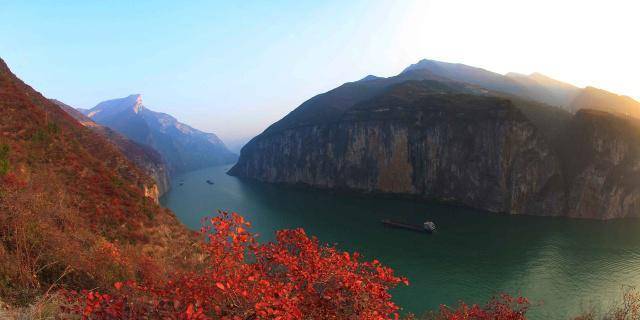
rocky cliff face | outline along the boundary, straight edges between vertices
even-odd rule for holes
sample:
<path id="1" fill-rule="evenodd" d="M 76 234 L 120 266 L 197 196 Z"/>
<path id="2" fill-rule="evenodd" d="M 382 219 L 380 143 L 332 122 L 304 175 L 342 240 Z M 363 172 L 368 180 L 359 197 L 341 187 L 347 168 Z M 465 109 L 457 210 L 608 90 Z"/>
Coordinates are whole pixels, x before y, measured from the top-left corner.
<path id="1" fill-rule="evenodd" d="M 355 103 L 337 117 L 314 122 L 306 118 L 303 124 L 272 127 L 246 145 L 242 150 L 239 162 L 230 170 L 229 174 L 271 182 L 374 194 L 391 194 L 423 199 L 452 202 L 490 211 L 515 214 L 548 215 L 605 219 L 639 215 L 640 179 L 634 179 L 640 166 L 640 157 L 636 146 L 640 140 L 640 134 L 631 120 L 593 111 L 581 111 L 572 118 L 568 115 L 565 127 L 552 129 L 558 134 L 550 138 L 547 134 L 549 129 L 533 121 L 508 99 L 475 95 L 457 90 L 433 90 L 433 82 L 409 82 L 396 85 L 371 99 Z M 540 111 L 529 105 L 526 114 L 530 115 Z"/>
<path id="2" fill-rule="evenodd" d="M 169 173 L 164 163 L 145 162 L 141 163 L 133 161 L 139 167 L 146 173 L 156 182 L 155 189 L 155 198 L 157 203 L 159 203 L 159 198 L 170 190 L 170 182 Z"/>
<path id="3" fill-rule="evenodd" d="M 508 101 L 496 98 L 462 95 L 452 98 L 435 95 L 405 102 L 382 99 L 373 104 L 347 112 L 341 122 L 300 127 L 260 137 L 243 149 L 239 163 L 231 170 L 231 174 L 259 179 L 263 181 L 305 185 L 323 188 L 352 190 L 368 193 L 400 194 L 418 198 L 449 201 L 497 212 L 558 215 L 562 212 L 563 200 L 561 195 L 560 168 L 554 154 L 532 124 Z"/>
<path id="4" fill-rule="evenodd" d="M 144 189 L 143 189 L 145 197 L 147 197 L 153 199 L 156 204 L 159 204 L 159 199 L 160 195 L 159 190 L 157 185 L 153 185 L 151 186 L 144 186 Z"/>
<path id="5" fill-rule="evenodd" d="M 640 121 L 629 117 L 625 118 L 604 112 L 593 110 L 581 110 L 576 115 L 566 131 L 566 135 L 562 139 L 560 152 L 567 182 L 567 216 L 606 219 L 623 217 L 640 216 Z"/>

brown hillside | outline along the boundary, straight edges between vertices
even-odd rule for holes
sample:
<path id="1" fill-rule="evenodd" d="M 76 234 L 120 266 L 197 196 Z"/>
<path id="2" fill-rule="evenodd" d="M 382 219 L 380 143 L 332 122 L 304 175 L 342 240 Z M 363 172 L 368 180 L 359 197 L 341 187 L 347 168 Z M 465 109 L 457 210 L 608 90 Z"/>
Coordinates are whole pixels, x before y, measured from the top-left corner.
<path id="1" fill-rule="evenodd" d="M 176 267 L 185 259 L 180 248 L 187 248 L 191 238 L 188 231 L 180 224 L 172 213 L 156 205 L 157 188 L 152 180 L 131 162 L 112 144 L 98 134 L 85 127 L 53 103 L 15 77 L 4 62 L 0 59 L 0 300 L 14 304 L 26 304 L 49 289 L 60 287 L 79 288 L 109 287 L 114 281 L 131 278 L 143 281 L 164 276 L 169 266 Z"/>

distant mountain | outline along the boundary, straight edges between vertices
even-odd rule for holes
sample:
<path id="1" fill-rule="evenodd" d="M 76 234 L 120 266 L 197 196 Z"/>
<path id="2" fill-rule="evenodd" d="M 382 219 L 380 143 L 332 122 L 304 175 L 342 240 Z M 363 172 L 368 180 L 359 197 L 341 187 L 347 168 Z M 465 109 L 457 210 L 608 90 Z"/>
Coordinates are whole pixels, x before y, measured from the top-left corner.
<path id="1" fill-rule="evenodd" d="M 368 81 L 381 79 L 383 78 L 373 75 L 368 75 L 366 76 L 360 80 L 358 81 Z"/>
<path id="2" fill-rule="evenodd" d="M 138 93 L 124 98 L 105 101 L 100 103 L 93 108 L 85 111 L 86 115 L 99 124 L 106 126 L 124 135 L 131 140 L 151 147 L 159 152 L 168 163 L 172 171 L 181 172 L 216 165 L 233 163 L 237 159 L 237 155 L 228 150 L 224 143 L 214 133 L 206 133 L 179 122 L 173 117 L 167 114 L 152 111 L 143 105 L 142 98 Z"/>
<path id="3" fill-rule="evenodd" d="M 118 147 L 125 156 L 155 180 L 159 190 L 159 195 L 164 194 L 170 188 L 169 177 L 169 170 L 163 158 L 157 151 L 150 147 L 133 141 L 121 134 L 107 127 L 98 124 L 78 110 L 58 100 L 50 99 L 53 102 L 83 125 L 98 133 L 105 138 Z"/>
<path id="4" fill-rule="evenodd" d="M 524 86 L 518 82 L 510 78 L 503 75 L 480 68 L 469 66 L 462 64 L 450 63 L 432 60 L 424 59 L 416 63 L 411 65 L 405 69 L 402 73 L 418 70 L 424 70 L 428 71 L 434 75 L 451 80 L 476 85 L 490 90 L 517 95 L 523 97 L 529 97 L 529 90 Z"/>
<path id="5" fill-rule="evenodd" d="M 621 114 L 640 119 L 640 102 L 637 101 L 627 96 L 619 95 L 600 89 L 592 87 L 587 87 L 579 92 L 579 93 L 570 105 L 571 110 L 575 112 L 581 109 L 591 109 Z"/>
<path id="6" fill-rule="evenodd" d="M 530 89 L 505 76 L 482 69 L 459 64 L 455 64 L 429 60 L 423 60 L 410 66 L 396 76 L 386 78 L 369 75 L 358 81 L 346 83 L 334 89 L 311 98 L 283 118 L 266 129 L 264 135 L 290 128 L 324 122 L 337 121 L 347 109 L 355 104 L 372 98 L 384 92 L 389 86 L 407 81 L 432 81 L 431 90 L 439 90 L 442 95 L 451 90 L 463 91 L 470 94 L 500 96 L 511 100 L 527 115 L 542 126 L 554 132 L 558 130 L 559 123 L 565 120 L 569 115 L 561 109 L 569 109 L 542 105 L 546 103 L 543 99 L 533 99 Z"/>
<path id="7" fill-rule="evenodd" d="M 538 73 L 534 73 L 530 75 L 526 75 L 515 73 L 509 73 L 505 76 L 514 80 L 527 88 L 527 94 L 529 98 L 546 103 L 550 105 L 559 106 L 568 109 L 577 95 L 578 95 L 581 89 L 570 84 L 559 81 Z"/>
<path id="8" fill-rule="evenodd" d="M 434 76 L 475 85 L 493 91 L 508 94 L 562 108 L 574 113 L 581 109 L 593 109 L 602 111 L 618 113 L 640 118 L 640 103 L 626 96 L 621 96 L 597 88 L 589 87 L 583 89 L 567 83 L 559 81 L 539 73 L 533 73 L 529 75 L 510 73 L 503 75 L 480 68 L 460 64 L 424 59 L 404 69 L 403 73 L 414 72 L 419 70 L 428 72 Z"/>
<path id="9" fill-rule="evenodd" d="M 239 154 L 239 153 L 241 149 L 253 136 L 249 136 L 251 137 L 244 137 L 227 139 L 225 140 L 225 144 L 228 148 L 231 151 L 237 154 Z"/>
<path id="10" fill-rule="evenodd" d="M 384 195 L 450 202 L 495 212 L 514 214 L 547 215 L 601 219 L 640 216 L 640 120 L 595 110 L 580 110 L 584 108 L 603 108 L 599 100 L 608 101 L 614 110 L 627 110 L 627 98 L 575 87 L 538 74 L 505 76 L 485 70 L 464 65 L 422 60 L 396 76 L 387 78 L 370 77 L 347 83 L 311 98 L 242 147 L 240 158 L 229 174 L 268 182 L 377 195 Z M 569 103 L 581 102 L 574 113 L 569 112 Z"/>
<path id="11" fill-rule="evenodd" d="M 439 90 L 443 93 L 453 88 L 481 94 L 489 91 L 485 89 L 468 83 L 454 81 L 434 74 L 428 70 L 416 68 L 416 69 L 407 70 L 396 76 L 387 78 L 368 76 L 360 80 L 346 83 L 327 92 L 317 95 L 306 101 L 283 118 L 266 129 L 263 134 L 267 134 L 289 128 L 323 122 L 330 122 L 338 120 L 345 111 L 355 104 L 372 98 L 386 90 L 389 86 L 407 81 L 435 81 L 432 90 Z"/>

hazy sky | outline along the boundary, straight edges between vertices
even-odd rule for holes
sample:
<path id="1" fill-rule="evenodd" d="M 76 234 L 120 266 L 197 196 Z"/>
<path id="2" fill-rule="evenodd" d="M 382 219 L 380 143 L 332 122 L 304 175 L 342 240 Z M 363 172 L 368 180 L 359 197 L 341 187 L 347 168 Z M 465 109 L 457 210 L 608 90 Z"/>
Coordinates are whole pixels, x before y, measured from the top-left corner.
<path id="1" fill-rule="evenodd" d="M 230 144 L 257 134 L 311 96 L 370 74 L 389 77 L 422 58 L 464 63 L 503 73 L 511 71 L 526 73 L 537 71 L 580 86 L 592 85 L 640 99 L 640 1 L 484 0 L 403 1 L 399 0 L 279 1 L 12 1 L 0 0 L 0 55 L 18 76 L 48 97 L 56 98 L 76 107 L 91 107 L 103 100 L 141 92 L 146 105 L 155 110 L 166 112 L 199 129 L 215 132 Z"/>

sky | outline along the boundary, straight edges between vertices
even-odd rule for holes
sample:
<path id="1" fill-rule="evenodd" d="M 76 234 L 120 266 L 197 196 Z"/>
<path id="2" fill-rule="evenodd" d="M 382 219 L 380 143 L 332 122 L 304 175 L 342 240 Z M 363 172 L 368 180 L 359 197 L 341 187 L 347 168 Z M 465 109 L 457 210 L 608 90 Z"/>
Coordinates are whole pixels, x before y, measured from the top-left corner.
<path id="1" fill-rule="evenodd" d="M 301 0 L 239 1 L 43 1 L 0 0 L 0 56 L 20 78 L 48 97 L 55 98 L 75 107 L 89 108 L 104 100 L 140 93 L 146 106 L 153 110 L 167 113 L 196 128 L 218 134 L 228 145 L 234 147 L 256 135 L 312 96 L 367 75 L 391 76 L 423 58 L 468 64 L 497 72 L 541 73 L 580 86 L 590 85 L 640 99 L 640 0 L 581 1 L 541 0 L 530 1 L 502 0 L 345 0 L 305 1 Z"/>

